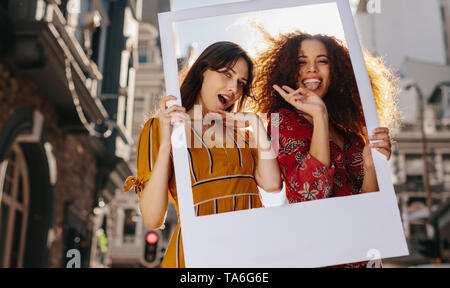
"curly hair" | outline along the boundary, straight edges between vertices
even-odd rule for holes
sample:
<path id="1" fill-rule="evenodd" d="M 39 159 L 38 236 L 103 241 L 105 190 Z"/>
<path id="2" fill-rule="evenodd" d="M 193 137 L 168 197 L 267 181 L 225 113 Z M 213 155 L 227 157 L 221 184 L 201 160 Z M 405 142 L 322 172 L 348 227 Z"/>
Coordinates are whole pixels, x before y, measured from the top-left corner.
<path id="1" fill-rule="evenodd" d="M 286 85 L 292 87 L 297 87 L 299 74 L 298 51 L 303 40 L 320 40 L 327 49 L 330 66 L 330 86 L 323 100 L 327 108 L 331 125 L 343 134 L 355 134 L 362 135 L 362 129 L 365 125 L 363 110 L 348 49 L 343 42 L 334 37 L 321 34 L 313 35 L 299 31 L 279 35 L 276 39 L 264 31 L 261 31 L 270 44 L 269 48 L 262 52 L 256 60 L 257 68 L 252 90 L 255 96 L 255 101 L 246 105 L 258 113 L 274 113 L 283 108 L 294 110 L 292 106 L 288 103 L 273 89 L 273 85 Z M 365 60 L 373 90 L 381 126 L 392 127 L 398 119 L 397 103 L 395 97 L 398 93 L 394 75 L 384 64 L 381 59 L 364 52 Z"/>

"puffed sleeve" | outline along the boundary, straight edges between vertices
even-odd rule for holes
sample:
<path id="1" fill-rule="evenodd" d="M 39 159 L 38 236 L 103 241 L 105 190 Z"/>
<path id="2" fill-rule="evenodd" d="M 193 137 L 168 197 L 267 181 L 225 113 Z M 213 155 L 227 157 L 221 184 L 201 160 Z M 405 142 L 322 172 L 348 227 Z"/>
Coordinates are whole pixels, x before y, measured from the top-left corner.
<path id="1" fill-rule="evenodd" d="M 313 127 L 304 117 L 297 116 L 294 112 L 287 109 L 282 109 L 276 114 L 271 116 L 268 128 L 272 138 L 275 148 L 278 149 L 278 159 L 286 189 L 286 196 L 290 203 L 294 203 L 312 200 L 327 198 L 332 195 L 332 190 L 335 170 L 334 166 L 327 167 L 309 153 Z"/>
<path id="2" fill-rule="evenodd" d="M 126 180 L 124 190 L 126 192 L 130 190 L 134 186 L 135 191 L 139 197 L 145 186 L 145 184 L 150 178 L 159 151 L 160 141 L 160 137 L 159 118 L 150 118 L 145 124 L 140 133 L 137 144 L 136 166 L 137 168 L 137 177 L 130 176 Z M 169 180 L 173 174 L 173 163 L 171 158 L 171 161 L 169 175 Z"/>

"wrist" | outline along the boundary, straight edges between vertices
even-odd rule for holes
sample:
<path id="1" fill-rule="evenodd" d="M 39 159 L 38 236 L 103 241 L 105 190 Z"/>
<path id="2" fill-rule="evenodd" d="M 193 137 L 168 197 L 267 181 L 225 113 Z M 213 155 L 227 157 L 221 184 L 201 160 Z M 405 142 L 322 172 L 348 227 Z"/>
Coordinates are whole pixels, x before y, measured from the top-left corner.
<path id="1" fill-rule="evenodd" d="M 318 112 L 312 115 L 312 123 L 314 126 L 315 127 L 324 127 L 328 132 L 329 121 L 328 114 L 325 112 Z"/>
<path id="2" fill-rule="evenodd" d="M 164 152 L 170 152 L 171 150 L 171 143 L 169 142 L 161 142 L 159 146 L 159 153 Z"/>
<path id="3" fill-rule="evenodd" d="M 370 173 L 375 173 L 375 167 L 373 163 L 369 164 L 365 164 L 363 160 L 363 169 L 365 174 Z"/>
<path id="4" fill-rule="evenodd" d="M 325 106 L 320 106 L 322 107 L 317 108 L 311 115 L 314 121 L 315 120 L 321 120 L 323 119 L 328 121 L 328 115 L 327 110 Z"/>

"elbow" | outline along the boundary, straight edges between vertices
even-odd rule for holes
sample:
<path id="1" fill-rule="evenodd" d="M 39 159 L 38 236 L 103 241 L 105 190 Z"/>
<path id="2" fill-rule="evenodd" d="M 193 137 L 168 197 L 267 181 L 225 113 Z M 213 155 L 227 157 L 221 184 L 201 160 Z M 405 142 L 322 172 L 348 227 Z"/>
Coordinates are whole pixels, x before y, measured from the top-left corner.
<path id="1" fill-rule="evenodd" d="M 147 228 L 153 230 L 155 230 L 159 228 L 163 225 L 165 221 L 165 217 L 164 216 L 160 217 L 159 215 L 154 215 L 147 213 L 142 213 L 142 209 L 141 211 L 142 218 L 143 222 L 143 225 Z"/>
<path id="2" fill-rule="evenodd" d="M 147 228 L 153 230 L 155 230 L 159 228 L 164 225 L 165 219 L 165 215 L 163 211 L 159 212 L 154 209 L 147 207 L 147 209 L 144 209 L 142 201 L 140 203 L 140 209 L 142 217 L 143 225 Z"/>
<path id="3" fill-rule="evenodd" d="M 143 217 L 143 223 L 145 227 L 151 230 L 156 230 L 162 226 L 164 222 L 158 219 L 146 218 Z"/>
<path id="4" fill-rule="evenodd" d="M 281 192 L 282 188 L 283 188 L 283 184 L 280 178 L 280 181 L 276 181 L 268 184 L 263 187 L 261 187 L 263 190 L 269 193 L 277 193 Z"/>

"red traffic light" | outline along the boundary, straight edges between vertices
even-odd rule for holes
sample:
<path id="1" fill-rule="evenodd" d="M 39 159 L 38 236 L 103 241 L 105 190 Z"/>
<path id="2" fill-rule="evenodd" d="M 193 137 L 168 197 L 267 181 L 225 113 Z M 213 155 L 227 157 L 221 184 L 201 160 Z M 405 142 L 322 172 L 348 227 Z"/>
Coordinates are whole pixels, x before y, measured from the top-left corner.
<path id="1" fill-rule="evenodd" d="M 146 235 L 146 239 L 147 243 L 151 244 L 155 244 L 158 240 L 158 234 L 154 232 L 150 232 Z"/>

